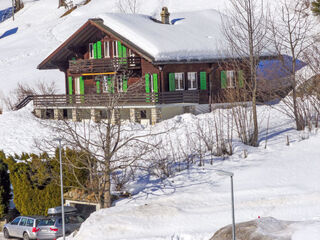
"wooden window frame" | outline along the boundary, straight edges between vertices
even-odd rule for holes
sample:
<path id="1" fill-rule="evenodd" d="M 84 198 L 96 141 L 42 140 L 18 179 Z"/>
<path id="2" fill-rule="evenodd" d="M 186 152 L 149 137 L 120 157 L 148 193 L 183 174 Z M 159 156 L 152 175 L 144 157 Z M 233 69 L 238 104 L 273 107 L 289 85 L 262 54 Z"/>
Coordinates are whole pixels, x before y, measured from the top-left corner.
<path id="1" fill-rule="evenodd" d="M 184 91 L 185 89 L 185 73 L 183 72 L 178 72 L 173 74 L 175 74 L 175 90 L 178 91 Z M 178 77 L 182 76 L 182 78 L 181 79 Z M 183 86 L 180 85 L 183 84 Z"/>
<path id="2" fill-rule="evenodd" d="M 119 41 L 112 41 L 113 55 L 114 59 L 115 58 L 119 57 L 118 42 Z"/>
<path id="3" fill-rule="evenodd" d="M 237 84 L 237 71 L 233 70 L 227 70 L 226 72 L 227 84 L 227 88 L 236 88 Z"/>
<path id="4" fill-rule="evenodd" d="M 89 43 L 89 59 L 94 59 L 94 45 L 93 47 L 94 43 Z"/>
<path id="5" fill-rule="evenodd" d="M 129 57 L 135 57 L 135 53 L 130 49 L 128 49 L 128 53 Z"/>
<path id="6" fill-rule="evenodd" d="M 198 77 L 198 73 L 196 72 L 187 72 L 187 78 L 188 86 L 188 90 L 197 90 L 198 88 L 198 82 L 197 84 Z M 190 82 L 190 87 L 189 85 Z"/>
<path id="7" fill-rule="evenodd" d="M 110 58 L 111 56 L 110 52 L 111 48 L 110 47 L 110 42 L 108 41 L 104 41 L 104 58 Z"/>

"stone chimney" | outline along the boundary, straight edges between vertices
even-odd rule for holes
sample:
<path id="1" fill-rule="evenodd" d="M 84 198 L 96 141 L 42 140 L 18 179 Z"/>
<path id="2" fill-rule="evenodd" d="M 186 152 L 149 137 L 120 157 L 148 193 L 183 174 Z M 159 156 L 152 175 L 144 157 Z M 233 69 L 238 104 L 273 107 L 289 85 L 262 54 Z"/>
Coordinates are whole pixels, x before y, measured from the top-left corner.
<path id="1" fill-rule="evenodd" d="M 167 7 L 163 7 L 162 9 L 161 16 L 161 22 L 164 24 L 170 24 L 169 20 L 170 12 L 169 14 L 168 9 Z"/>

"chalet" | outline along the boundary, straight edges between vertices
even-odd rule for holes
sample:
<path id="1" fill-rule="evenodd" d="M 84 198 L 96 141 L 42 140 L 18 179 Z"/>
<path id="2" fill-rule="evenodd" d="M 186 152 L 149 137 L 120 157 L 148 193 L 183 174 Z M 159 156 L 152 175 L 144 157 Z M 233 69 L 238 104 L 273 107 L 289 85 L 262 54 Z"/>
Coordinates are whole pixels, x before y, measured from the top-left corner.
<path id="1" fill-rule="evenodd" d="M 244 70 L 229 67 L 223 64 L 223 60 L 228 58 L 223 43 L 223 38 L 220 30 L 221 24 L 221 18 L 219 12 L 212 10 L 175 14 L 170 22 L 168 9 L 164 7 L 161 13 L 161 22 L 147 15 L 107 13 L 94 19 L 90 19 L 51 54 L 39 64 L 38 69 L 58 69 L 65 73 L 65 94 L 61 95 L 39 96 L 34 96 L 34 106 L 36 115 L 41 118 L 69 118 L 75 121 L 86 118 L 90 118 L 95 121 L 108 117 L 108 110 L 112 104 L 111 116 L 113 120 L 121 118 L 137 122 L 144 121 L 149 121 L 153 124 L 162 120 L 184 113 L 209 112 L 210 104 L 219 102 L 224 92 L 231 91 L 244 88 Z"/>

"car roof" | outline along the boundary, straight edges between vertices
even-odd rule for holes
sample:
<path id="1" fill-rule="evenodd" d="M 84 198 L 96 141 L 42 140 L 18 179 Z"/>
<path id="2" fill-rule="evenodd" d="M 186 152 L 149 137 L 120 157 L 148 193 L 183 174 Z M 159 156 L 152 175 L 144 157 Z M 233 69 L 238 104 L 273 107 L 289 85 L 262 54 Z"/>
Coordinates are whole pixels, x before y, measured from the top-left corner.
<path id="1" fill-rule="evenodd" d="M 36 215 L 32 216 L 18 216 L 21 217 L 27 218 L 40 219 L 44 219 L 47 217 L 45 216 Z"/>

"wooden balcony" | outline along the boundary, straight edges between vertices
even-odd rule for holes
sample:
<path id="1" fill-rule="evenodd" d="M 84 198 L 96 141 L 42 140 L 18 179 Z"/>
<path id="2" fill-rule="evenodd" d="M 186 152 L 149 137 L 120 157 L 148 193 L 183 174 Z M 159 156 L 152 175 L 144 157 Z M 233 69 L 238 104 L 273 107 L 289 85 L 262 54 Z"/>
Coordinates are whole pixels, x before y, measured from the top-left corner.
<path id="1" fill-rule="evenodd" d="M 129 57 L 127 58 L 112 58 L 92 59 L 88 59 L 70 60 L 69 63 L 69 70 L 71 74 L 95 73 L 115 72 L 119 72 L 129 70 L 141 69 L 141 59 L 138 57 Z"/>
<path id="2" fill-rule="evenodd" d="M 65 107 L 69 108 L 76 107 L 105 107 L 112 106 L 116 107 L 133 106 L 144 106 L 162 104 L 190 103 L 199 103 L 200 97 L 199 90 L 193 91 L 178 91 L 174 92 L 152 93 L 113 93 L 115 94 L 107 93 L 100 94 L 80 95 L 37 95 L 33 96 L 33 102 L 35 107 L 40 108 L 61 108 Z"/>

